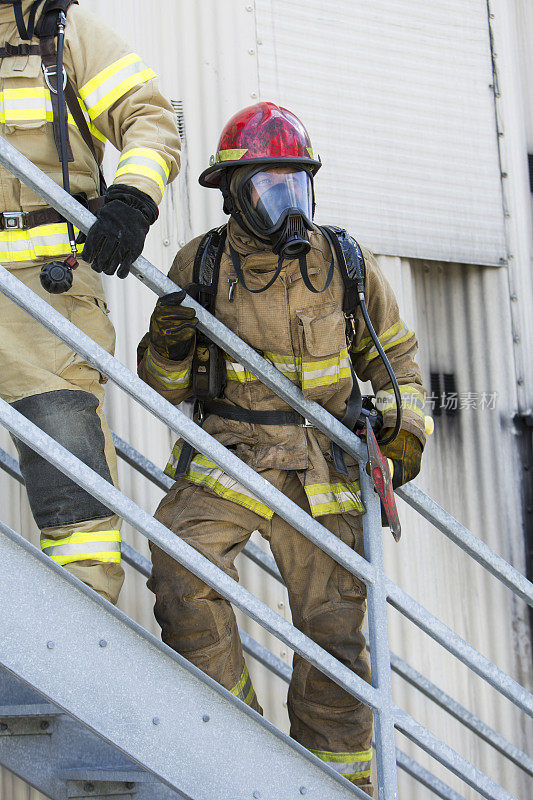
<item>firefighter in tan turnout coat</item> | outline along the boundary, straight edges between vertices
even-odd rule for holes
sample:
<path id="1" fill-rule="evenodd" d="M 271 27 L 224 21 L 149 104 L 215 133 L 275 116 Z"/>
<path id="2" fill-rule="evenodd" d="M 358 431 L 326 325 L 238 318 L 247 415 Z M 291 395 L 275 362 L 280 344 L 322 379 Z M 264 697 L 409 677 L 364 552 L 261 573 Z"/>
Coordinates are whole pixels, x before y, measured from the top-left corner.
<path id="1" fill-rule="evenodd" d="M 353 386 L 350 360 L 360 380 L 371 380 L 386 428 L 394 427 L 396 409 L 390 379 L 364 325 L 360 310 L 355 315 L 355 337 L 348 344 L 343 307 L 344 284 L 327 238 L 312 225 L 313 205 L 312 177 L 321 162 L 314 160 L 306 130 L 293 114 L 270 103 L 260 103 L 237 114 L 224 129 L 214 165 L 202 174 L 201 184 L 221 187 L 230 219 L 221 259 L 214 314 L 303 390 L 303 394 L 342 419 Z M 181 440 L 175 445 L 166 473 L 181 476 L 159 506 L 156 517 L 236 580 L 234 560 L 256 528 L 267 539 L 288 589 L 294 624 L 364 679 L 371 679 L 361 628 L 365 611 L 365 586 L 200 453 L 187 457 L 188 446 Z M 363 554 L 362 513 L 357 464 L 347 456 L 337 471 L 327 436 L 311 427 L 241 365 L 225 355 L 225 386 L 219 400 L 203 402 L 204 429 L 359 553 Z M 148 585 L 156 595 L 155 614 L 161 626 L 163 640 L 253 708 L 260 710 L 244 660 L 234 615 L 229 603 L 157 547 L 152 546 L 153 573 Z M 372 712 L 296 654 L 288 701 L 292 737 L 370 794 Z M 398 438 L 383 451 L 394 461 L 397 485 L 417 475 L 424 441 L 424 392 L 415 358 L 416 335 L 401 321 L 395 297 L 371 253 L 365 252 L 367 273 L 365 294 L 371 319 L 395 371 L 402 395 L 403 427 Z M 201 380 L 206 346 L 196 335 L 194 310 L 179 305 L 184 293 L 176 293 L 159 299 L 139 351 L 141 377 L 175 404 L 193 395 L 193 380 Z M 179 285 L 187 288 L 193 281 L 194 266 L 202 236 L 180 250 L 168 275 Z M 192 376 L 196 338 L 198 377 Z"/>
<path id="2" fill-rule="evenodd" d="M 76 3 L 65 3 L 64 67 L 76 103 L 69 104 L 66 128 L 71 150 L 68 169 L 71 193 L 80 196 L 99 217 L 88 235 L 84 258 L 73 273 L 73 287 L 64 294 L 50 294 L 41 286 L 40 271 L 44 263 L 63 259 L 71 253 L 66 223 L 43 200 L 5 169 L 0 166 L 0 263 L 109 352 L 114 350 L 114 332 L 107 313 L 100 272 L 126 277 L 133 260 L 140 254 L 149 225 L 155 221 L 166 184 L 178 174 L 180 143 L 171 106 L 159 91 L 156 75 L 122 39 Z M 107 479 L 117 483 L 116 455 L 102 410 L 105 379 L 99 372 L 5 297 L 0 294 L 0 396 Z M 3 137 L 61 185 L 62 170 L 57 147 L 58 125 L 55 59 L 60 44 L 55 27 L 47 42 L 38 35 L 47 12 L 58 14 L 53 2 L 1 2 L 0 7 L 0 121 Z M 116 516 L 19 441 L 20 463 L 34 517 L 42 532 L 41 545 L 47 554 L 105 597 L 116 602 L 124 578 L 120 560 L 120 522 Z M 101 187 L 99 169 L 107 139 L 121 152 L 118 169 L 104 201 L 99 198 Z M 74 107 L 84 124 L 74 118 Z"/>

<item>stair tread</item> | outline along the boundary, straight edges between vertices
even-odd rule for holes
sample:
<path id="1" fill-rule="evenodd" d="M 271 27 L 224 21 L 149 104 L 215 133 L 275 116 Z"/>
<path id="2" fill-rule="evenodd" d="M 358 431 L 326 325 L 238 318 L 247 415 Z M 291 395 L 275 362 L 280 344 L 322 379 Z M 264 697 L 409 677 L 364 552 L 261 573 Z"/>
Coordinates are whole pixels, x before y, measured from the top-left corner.
<path id="1" fill-rule="evenodd" d="M 62 780 L 76 781 L 80 780 L 98 782 L 146 782 L 153 779 L 148 772 L 139 767 L 125 764 L 125 765 L 96 766 L 88 767 L 82 765 L 60 770 L 57 774 L 57 777 Z"/>
<path id="2" fill-rule="evenodd" d="M 4 706 L 0 706 L 0 718 L 4 719 L 9 718 L 40 717 L 48 717 L 61 715 L 63 711 L 48 703 L 40 704 L 12 705 Z"/>

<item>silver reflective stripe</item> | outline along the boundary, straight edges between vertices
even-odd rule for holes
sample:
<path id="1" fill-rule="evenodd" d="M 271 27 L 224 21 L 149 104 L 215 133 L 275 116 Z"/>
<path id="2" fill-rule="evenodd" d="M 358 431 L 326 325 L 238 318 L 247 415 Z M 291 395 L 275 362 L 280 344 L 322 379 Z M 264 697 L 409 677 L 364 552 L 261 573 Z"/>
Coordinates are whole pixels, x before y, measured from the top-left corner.
<path id="1" fill-rule="evenodd" d="M 146 65 L 142 60 L 138 60 L 121 68 L 117 72 L 113 74 L 89 94 L 83 97 L 84 102 L 86 107 L 90 113 L 95 106 L 124 81 L 128 78 L 147 69 Z"/>
<path id="2" fill-rule="evenodd" d="M 59 544 L 55 546 L 50 546 L 42 548 L 43 552 L 51 557 L 62 556 L 81 555 L 106 552 L 121 552 L 121 543 L 116 541 L 101 541 L 99 542 L 85 542 L 69 544 Z"/>
<path id="3" fill-rule="evenodd" d="M 366 772 L 371 770 L 371 761 L 365 761 L 363 762 L 347 762 L 343 763 L 335 762 L 325 762 L 336 771 L 342 774 L 351 775 Z"/>
<path id="4" fill-rule="evenodd" d="M 6 245 L 10 252 L 22 252 L 30 249 L 42 247 L 58 247 L 68 243 L 68 237 L 66 224 L 64 233 L 41 236 L 31 236 L 28 232 L 28 238 L 14 240 L 5 238 L 0 235 L 0 246 Z"/>
<path id="5" fill-rule="evenodd" d="M 151 170 L 157 172 L 160 176 L 164 184 L 166 184 L 168 177 L 168 173 L 158 162 L 155 158 L 144 157 L 135 155 L 131 155 L 120 159 L 119 166 L 120 171 L 123 172 L 125 167 L 129 165 L 133 167 L 141 165 L 146 167 Z"/>

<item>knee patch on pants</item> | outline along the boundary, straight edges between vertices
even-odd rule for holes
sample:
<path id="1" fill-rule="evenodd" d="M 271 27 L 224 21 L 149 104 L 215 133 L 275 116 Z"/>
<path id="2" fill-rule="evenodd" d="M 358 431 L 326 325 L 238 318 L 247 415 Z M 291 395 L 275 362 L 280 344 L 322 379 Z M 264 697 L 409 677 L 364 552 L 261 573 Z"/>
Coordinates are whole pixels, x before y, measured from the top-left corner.
<path id="1" fill-rule="evenodd" d="M 31 396 L 14 402 L 12 406 L 110 483 L 112 480 L 104 452 L 105 438 L 96 410 L 98 406 L 98 399 L 89 392 L 69 390 L 59 390 Z M 39 529 L 57 527 L 109 516 L 114 513 L 39 455 L 30 447 L 19 440 L 15 440 L 19 454 L 21 471 L 24 478 L 31 509 Z"/>

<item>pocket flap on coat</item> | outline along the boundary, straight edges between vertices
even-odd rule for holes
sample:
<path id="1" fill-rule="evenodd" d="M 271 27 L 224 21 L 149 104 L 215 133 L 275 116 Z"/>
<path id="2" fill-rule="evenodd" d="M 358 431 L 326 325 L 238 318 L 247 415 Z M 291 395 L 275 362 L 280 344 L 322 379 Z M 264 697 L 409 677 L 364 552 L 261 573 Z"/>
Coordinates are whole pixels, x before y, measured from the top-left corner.
<path id="1" fill-rule="evenodd" d="M 338 353 L 346 347 L 345 323 L 342 311 L 336 303 L 328 303 L 321 306 L 315 306 L 296 312 L 300 324 L 303 329 L 303 333 L 305 348 L 312 357 L 320 357 Z"/>

